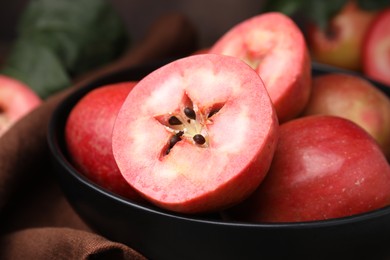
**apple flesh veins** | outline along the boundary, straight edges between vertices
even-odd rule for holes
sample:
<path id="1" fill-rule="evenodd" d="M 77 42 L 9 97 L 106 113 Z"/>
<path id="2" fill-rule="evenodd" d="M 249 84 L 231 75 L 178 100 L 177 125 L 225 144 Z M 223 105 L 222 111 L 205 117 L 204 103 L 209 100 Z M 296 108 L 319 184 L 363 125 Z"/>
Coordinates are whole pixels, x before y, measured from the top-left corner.
<path id="1" fill-rule="evenodd" d="M 136 84 L 136 82 L 122 82 L 100 87 L 89 92 L 74 106 L 67 120 L 65 128 L 65 138 L 68 152 L 73 164 L 82 174 L 95 183 L 117 194 L 135 201 L 142 201 L 140 196 L 125 180 L 122 176 L 117 166 L 112 153 L 112 131 L 117 114 L 124 101 L 128 94 Z"/>
<path id="2" fill-rule="evenodd" d="M 215 43 L 208 52 L 238 57 L 248 63 L 261 76 L 277 112 L 278 118 L 280 123 L 287 121 L 295 117 L 302 111 L 308 100 L 310 94 L 311 84 L 311 65 L 308 51 L 303 34 L 297 26 L 289 17 L 279 13 L 275 13 L 271 12 L 255 16 L 238 24 L 232 28 Z"/>
<path id="3" fill-rule="evenodd" d="M 390 20 L 390 8 L 387 8 L 379 14 L 370 27 L 365 40 L 363 51 L 363 70 L 366 75 L 383 83 L 390 87 L 390 26 L 389 28 Z"/>
<path id="4" fill-rule="evenodd" d="M 35 108 L 40 105 L 42 101 L 37 94 L 26 85 L 19 81 L 10 77 L 4 75 L 0 75 L 0 136 L 4 134 L 7 129 L 8 129 L 17 121 Z"/>
<path id="5" fill-rule="evenodd" d="M 372 84 L 367 80 L 359 76 L 340 73 L 325 74 L 327 75 L 316 76 L 313 80 L 313 85 L 311 97 L 305 110 L 303 115 L 308 115 L 323 114 L 339 116 L 351 120 L 363 128 L 376 139 L 388 159 L 390 159 L 390 98 Z"/>
<path id="6" fill-rule="evenodd" d="M 228 217 L 251 222 L 294 222 L 322 220 L 347 216 L 366 212 L 380 208 L 390 204 L 390 167 L 379 147 L 372 137 L 360 127 L 349 120 L 334 116 L 318 115 L 299 118 L 281 125 L 279 143 L 269 172 L 263 182 L 250 198 L 227 213 Z"/>
<path id="7" fill-rule="evenodd" d="M 113 137 L 113 148 L 114 156 L 121 172 L 125 179 L 151 202 L 162 208 L 176 212 L 197 214 L 212 212 L 228 207 L 241 201 L 254 191 L 263 179 L 270 165 L 277 142 L 278 124 L 275 112 L 268 94 L 258 74 L 238 58 L 211 54 L 199 54 L 177 60 L 162 67 L 143 78 L 129 94 L 120 111 L 114 126 Z"/>
<path id="8" fill-rule="evenodd" d="M 350 70 L 361 70 L 362 66 L 362 48 L 364 39 L 370 25 L 376 16 L 376 12 L 363 10 L 358 7 L 355 1 L 348 1 L 344 8 L 330 20 L 326 29 L 322 29 L 314 24 L 308 26 L 307 37 L 308 45 L 312 55 L 313 59 L 319 62 Z"/>

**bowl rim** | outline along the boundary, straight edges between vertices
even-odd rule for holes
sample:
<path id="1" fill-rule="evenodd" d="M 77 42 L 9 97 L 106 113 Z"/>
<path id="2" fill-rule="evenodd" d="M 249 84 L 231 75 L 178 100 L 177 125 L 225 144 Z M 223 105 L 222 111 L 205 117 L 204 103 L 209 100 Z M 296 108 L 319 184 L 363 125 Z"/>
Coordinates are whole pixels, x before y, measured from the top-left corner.
<path id="1" fill-rule="evenodd" d="M 144 64 L 137 67 L 125 69 L 111 74 L 103 76 L 81 87 L 62 100 L 52 113 L 48 126 L 47 139 L 48 144 L 51 155 L 73 178 L 90 189 L 127 207 L 132 207 L 145 212 L 167 218 L 189 222 L 193 222 L 231 227 L 267 229 L 326 228 L 347 224 L 351 224 L 362 221 L 366 221 L 381 217 L 390 214 L 390 205 L 367 212 L 356 214 L 349 216 L 322 220 L 298 222 L 248 222 L 231 220 L 213 219 L 201 216 L 181 214 L 165 210 L 152 205 L 142 205 L 114 193 L 96 184 L 83 175 L 72 165 L 59 141 L 60 135 L 63 134 L 63 129 L 59 129 L 59 126 L 64 125 L 71 108 L 79 99 L 90 91 L 105 84 L 114 83 L 116 76 L 122 74 L 143 73 L 154 69 L 166 63 L 168 61 L 156 62 L 158 63 Z M 312 70 L 322 73 L 339 72 L 344 72 L 350 74 L 356 74 L 368 80 L 381 90 L 388 96 L 390 96 L 390 87 L 354 72 L 314 62 L 312 62 Z"/>

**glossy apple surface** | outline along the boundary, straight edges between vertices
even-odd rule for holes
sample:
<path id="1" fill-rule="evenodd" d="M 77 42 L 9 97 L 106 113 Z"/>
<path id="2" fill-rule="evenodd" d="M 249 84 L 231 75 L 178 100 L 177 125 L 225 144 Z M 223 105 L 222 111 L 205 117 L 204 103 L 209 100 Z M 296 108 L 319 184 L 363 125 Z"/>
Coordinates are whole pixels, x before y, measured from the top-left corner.
<path id="1" fill-rule="evenodd" d="M 65 130 L 65 138 L 68 152 L 75 167 L 84 175 L 97 184 L 117 194 L 136 201 L 141 201 L 141 197 L 125 180 L 122 176 L 114 159 L 112 151 L 112 131 L 117 114 L 125 99 L 130 91 L 136 84 L 136 82 L 124 82 L 105 86 L 95 89 L 85 95 L 75 106 L 72 110 L 67 120 Z"/>
<path id="2" fill-rule="evenodd" d="M 258 74 L 246 64 L 237 58 L 211 54 L 200 54 L 177 60 L 162 67 L 143 78 L 129 94 L 120 111 L 114 126 L 113 137 L 113 153 L 120 170 L 127 181 L 154 204 L 168 210 L 183 213 L 203 213 L 216 211 L 237 203 L 247 197 L 262 181 L 270 165 L 277 142 L 278 126 L 276 114 L 268 94 Z"/>
<path id="3" fill-rule="evenodd" d="M 303 109 L 307 102 L 309 97 L 311 85 L 311 66 L 310 59 L 304 37 L 302 33 L 295 23 L 288 17 L 280 13 L 272 12 L 258 15 L 242 22 L 233 27 L 216 42 L 211 48 L 209 52 L 237 57 L 243 60 L 251 66 L 261 76 L 277 112 L 278 118 L 281 123 L 296 117 Z"/>
<path id="4" fill-rule="evenodd" d="M 295 222 L 321 220 L 349 216 L 378 209 L 390 204 L 390 167 L 379 147 L 371 136 L 359 126 L 349 120 L 333 116 L 309 116 L 293 120 L 281 125 L 279 143 L 269 172 L 263 182 L 250 198 L 229 213 L 236 219 L 254 222 Z"/>
<path id="5" fill-rule="evenodd" d="M 382 82 L 390 87 L 390 20 L 390 8 L 388 8 L 379 14 L 368 31 L 364 45 L 363 54 L 364 73 L 368 76 L 372 78 Z"/>
<path id="6" fill-rule="evenodd" d="M 307 106 L 303 114 L 308 115 L 323 114 L 339 116 L 353 121 L 363 128 L 375 138 L 380 145 L 387 158 L 390 158 L 390 98 L 368 81 L 360 76 L 340 73 L 333 73 L 314 77 L 313 82 L 312 94 Z"/>
<path id="7" fill-rule="evenodd" d="M 41 104 L 42 101 L 28 86 L 21 82 L 5 75 L 0 75 L 0 136 L 8 129 L 17 121 L 28 113 L 36 107 Z"/>
<path id="8" fill-rule="evenodd" d="M 346 5 L 342 8 L 340 12 L 333 17 L 329 22 L 327 28 L 322 29 L 316 25 L 312 24 L 308 27 L 307 37 L 308 45 L 312 55 L 313 59 L 319 62 L 335 66 L 346 69 L 355 70 L 362 70 L 362 48 L 365 35 L 369 27 L 377 13 L 360 9 L 354 1 L 348 1 Z"/>

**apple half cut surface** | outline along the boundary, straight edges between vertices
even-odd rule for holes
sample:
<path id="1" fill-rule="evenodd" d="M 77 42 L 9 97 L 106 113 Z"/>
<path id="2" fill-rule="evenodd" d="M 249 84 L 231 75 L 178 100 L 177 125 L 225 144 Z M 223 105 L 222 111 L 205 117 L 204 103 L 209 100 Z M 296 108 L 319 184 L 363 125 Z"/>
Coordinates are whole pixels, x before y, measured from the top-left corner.
<path id="1" fill-rule="evenodd" d="M 311 87 L 311 64 L 308 49 L 303 35 L 301 31 L 291 18 L 283 14 L 275 12 L 271 12 L 258 15 L 243 21 L 232 28 L 219 39 L 211 48 L 209 52 L 237 57 L 249 64 L 262 78 L 277 112 L 280 124 L 298 116 L 303 109 L 309 99 Z"/>
<path id="2" fill-rule="evenodd" d="M 129 94 L 117 116 L 113 132 L 113 151 L 115 159 L 124 178 L 148 200 L 161 208 L 180 213 L 206 213 L 224 209 L 241 201 L 254 191 L 264 178 L 270 166 L 277 143 L 279 126 L 274 108 L 262 81 L 256 72 L 238 58 L 211 54 L 202 54 L 176 60 L 154 71 L 141 80 Z"/>
<path id="3" fill-rule="evenodd" d="M 390 8 L 385 9 L 385 10 L 378 14 L 366 35 L 366 40 L 364 44 L 363 51 L 363 70 L 366 75 L 387 85 L 390 87 L 390 19 Z"/>

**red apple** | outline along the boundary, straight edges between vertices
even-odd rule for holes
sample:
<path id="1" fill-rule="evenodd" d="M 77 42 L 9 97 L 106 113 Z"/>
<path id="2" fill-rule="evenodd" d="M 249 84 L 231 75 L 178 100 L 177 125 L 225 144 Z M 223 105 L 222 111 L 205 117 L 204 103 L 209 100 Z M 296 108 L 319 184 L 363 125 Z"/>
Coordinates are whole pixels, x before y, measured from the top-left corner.
<path id="1" fill-rule="evenodd" d="M 304 37 L 302 33 L 295 23 L 289 17 L 280 13 L 272 12 L 258 15 L 242 22 L 233 27 L 218 40 L 212 47 L 209 52 L 237 57 L 248 63 L 262 78 L 277 112 L 278 118 L 281 123 L 296 117 L 302 111 L 308 100 L 311 86 L 311 68 L 310 59 Z"/>
<path id="2" fill-rule="evenodd" d="M 319 115 L 299 118 L 288 122 L 280 126 L 280 136 L 278 146 L 269 172 L 263 182 L 250 198 L 229 212 L 229 217 L 252 222 L 295 222 L 321 220 L 349 216 L 374 210 L 390 204 L 390 167 L 379 147 L 372 137 L 360 127 L 349 120 L 334 116 Z"/>
<path id="3" fill-rule="evenodd" d="M 381 147 L 387 158 L 390 158 L 390 98 L 372 84 L 367 80 L 357 75 L 338 73 L 334 73 L 314 77 L 313 82 L 312 95 L 306 108 L 303 115 L 325 114 L 339 116 L 351 120 L 363 128 L 374 137 Z"/>
<path id="4" fill-rule="evenodd" d="M 128 94 L 136 84 L 136 82 L 124 82 L 103 86 L 93 90 L 84 96 L 74 107 L 70 113 L 66 123 L 65 132 L 65 137 L 67 148 L 73 164 L 78 170 L 88 178 L 97 184 L 117 194 L 136 201 L 141 201 L 141 197 L 125 180 L 122 176 L 117 166 L 112 153 L 112 141 L 111 137 L 115 119 L 119 110 Z"/>
<path id="5" fill-rule="evenodd" d="M 382 82 L 390 87 L 390 26 L 389 28 L 390 20 L 390 8 L 387 8 L 379 14 L 368 31 L 364 45 L 363 52 L 363 70 L 365 74 L 372 78 Z"/>
<path id="6" fill-rule="evenodd" d="M 13 124 L 32 110 L 36 107 L 40 105 L 42 101 L 35 92 L 23 83 L 15 79 L 5 75 L 0 75 L 0 136 L 4 134 Z"/>
<path id="7" fill-rule="evenodd" d="M 346 5 L 328 22 L 327 28 L 323 29 L 316 25 L 312 24 L 308 26 L 307 37 L 308 43 L 313 59 L 319 62 L 335 66 L 346 69 L 355 70 L 360 70 L 362 67 L 362 46 L 365 35 L 371 23 L 376 16 L 376 12 L 372 11 L 363 10 L 357 5 L 355 1 L 347 1 Z"/>
<path id="8" fill-rule="evenodd" d="M 113 130 L 113 150 L 116 161 L 122 174 L 128 182 L 154 204 L 168 210 L 183 213 L 206 213 L 216 211 L 237 203 L 253 192 L 263 179 L 270 165 L 276 145 L 278 125 L 275 111 L 268 94 L 258 74 L 246 64 L 237 58 L 211 54 L 199 54 L 177 60 L 162 67 L 143 78 L 128 96 L 119 113 Z"/>

